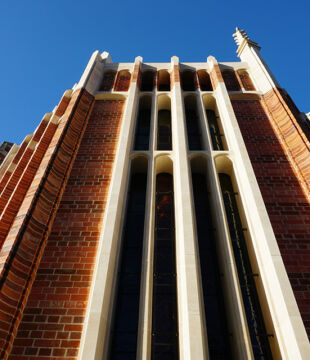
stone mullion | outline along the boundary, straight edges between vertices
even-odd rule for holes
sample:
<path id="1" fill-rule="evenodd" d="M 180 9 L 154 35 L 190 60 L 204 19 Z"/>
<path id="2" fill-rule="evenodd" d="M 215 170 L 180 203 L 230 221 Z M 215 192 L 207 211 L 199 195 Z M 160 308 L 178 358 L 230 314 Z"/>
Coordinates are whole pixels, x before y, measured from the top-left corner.
<path id="1" fill-rule="evenodd" d="M 172 103 L 172 130 L 174 162 L 174 181 L 176 230 L 176 253 L 177 275 L 178 312 L 179 324 L 179 339 L 180 359 L 203 359 L 207 358 L 203 316 L 202 301 L 202 290 L 200 285 L 198 253 L 197 252 L 197 241 L 195 231 L 195 220 L 193 212 L 193 203 L 191 187 L 191 174 L 188 160 L 185 117 L 184 115 L 182 93 L 180 83 L 178 59 L 174 56 L 172 60 L 174 84 L 171 93 Z"/>
<path id="2" fill-rule="evenodd" d="M 105 213 L 109 214 L 109 217 L 104 217 L 102 224 L 96 263 L 85 322 L 80 346 L 79 357 L 82 359 L 94 358 L 100 354 L 100 358 L 106 359 L 108 355 L 110 332 L 111 328 L 113 304 L 117 277 L 117 268 L 119 256 L 124 205 L 129 174 L 130 153 L 132 144 L 135 116 L 135 108 L 137 104 L 139 90 L 137 84 L 139 82 L 141 57 L 137 57 L 135 63 L 123 116 L 118 145 L 113 168 L 113 173 Z"/>

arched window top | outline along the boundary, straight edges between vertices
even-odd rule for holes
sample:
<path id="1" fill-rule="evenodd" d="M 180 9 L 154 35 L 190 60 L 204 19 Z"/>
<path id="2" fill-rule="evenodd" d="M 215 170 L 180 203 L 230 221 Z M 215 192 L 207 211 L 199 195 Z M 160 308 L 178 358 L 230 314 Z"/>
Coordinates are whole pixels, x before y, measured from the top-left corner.
<path id="1" fill-rule="evenodd" d="M 196 72 L 192 70 L 183 70 L 181 73 L 181 82 L 183 91 L 195 91 L 197 87 L 196 76 Z"/>
<path id="2" fill-rule="evenodd" d="M 127 70 L 123 70 L 118 72 L 116 81 L 114 89 L 116 91 L 128 91 L 130 85 L 131 75 L 129 71 Z"/>
<path id="3" fill-rule="evenodd" d="M 143 91 L 153 91 L 154 85 L 155 76 L 155 72 L 152 70 L 146 70 L 142 72 L 141 76 L 141 83 L 140 90 Z"/>
<path id="4" fill-rule="evenodd" d="M 158 73 L 158 81 L 157 88 L 158 86 L 158 91 L 170 91 L 170 75 L 168 71 L 166 70 L 160 70 Z"/>
<path id="5" fill-rule="evenodd" d="M 217 107 L 215 98 L 211 95 L 208 94 L 208 95 L 203 96 L 203 100 L 204 108 L 207 110 L 212 110 L 217 113 Z"/>
<path id="6" fill-rule="evenodd" d="M 155 164 L 156 164 L 155 168 L 156 174 L 158 174 L 164 172 L 173 175 L 173 163 L 171 159 L 168 155 L 160 155 L 156 157 L 156 161 Z"/>
<path id="7" fill-rule="evenodd" d="M 102 81 L 100 86 L 99 91 L 111 91 L 113 87 L 116 75 L 116 71 L 112 70 L 109 70 L 104 72 Z"/>
<path id="8" fill-rule="evenodd" d="M 255 88 L 251 79 L 248 73 L 245 69 L 240 69 L 242 70 L 238 70 L 238 74 L 242 84 L 242 87 L 247 91 L 255 91 Z"/>
<path id="9" fill-rule="evenodd" d="M 161 95 L 159 96 L 158 97 L 158 110 L 171 110 L 171 100 L 169 96 L 165 95 Z"/>
<path id="10" fill-rule="evenodd" d="M 131 170 L 132 174 L 139 173 L 147 173 L 148 163 L 148 159 L 146 156 L 142 155 L 138 155 L 133 158 L 131 162 Z"/>
<path id="11" fill-rule="evenodd" d="M 201 91 L 210 91 L 214 90 L 212 88 L 211 80 L 209 74 L 206 70 L 198 70 L 197 72 L 199 83 L 199 84 Z"/>
<path id="12" fill-rule="evenodd" d="M 230 91 L 239 91 L 241 90 L 240 85 L 236 76 L 235 72 L 232 70 L 224 70 L 223 69 L 222 74 L 227 90 Z"/>

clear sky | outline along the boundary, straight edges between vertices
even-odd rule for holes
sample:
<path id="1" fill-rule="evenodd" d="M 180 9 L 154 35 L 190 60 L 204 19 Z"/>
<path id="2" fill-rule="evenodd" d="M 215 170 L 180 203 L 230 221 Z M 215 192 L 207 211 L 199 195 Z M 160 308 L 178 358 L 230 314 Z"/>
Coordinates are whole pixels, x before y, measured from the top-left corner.
<path id="1" fill-rule="evenodd" d="M 310 32 L 309 18 L 310 4 L 308 0 L 283 1 L 277 0 L 262 1 L 239 0 L 229 1 L 225 0 L 157 1 L 138 0 L 126 1 L 37 0 L 0 0 L 0 42 L 1 46 L 0 67 L 1 80 L 0 95 L 1 114 L 0 143 L 5 140 L 20 143 L 27 134 L 32 133 L 45 113 L 51 111 L 58 102 L 65 90 L 71 88 L 79 79 L 93 51 L 108 51 L 114 62 L 133 62 L 136 56 L 141 55 L 145 62 L 169 62 L 172 55 L 177 55 L 181 62 L 205 62 L 208 55 L 214 55 L 218 61 L 239 61 L 236 55 L 236 46 L 232 37 L 236 26 L 246 30 L 251 39 L 259 43 L 262 48 L 261 53 L 282 87 L 286 88 L 302 112 L 310 111 L 309 95 L 310 73 L 308 69 L 310 56 L 309 36 Z"/>

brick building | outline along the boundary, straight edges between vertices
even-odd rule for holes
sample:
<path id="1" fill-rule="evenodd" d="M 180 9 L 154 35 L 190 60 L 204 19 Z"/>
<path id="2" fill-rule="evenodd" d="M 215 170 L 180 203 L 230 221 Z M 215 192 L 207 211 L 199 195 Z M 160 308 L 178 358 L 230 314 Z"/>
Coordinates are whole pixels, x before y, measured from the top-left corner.
<path id="1" fill-rule="evenodd" d="M 0 334 L 0 358 L 13 360 L 50 359 L 309 359 L 310 350 L 307 334 L 310 330 L 310 151 L 308 118 L 298 110 L 285 90 L 281 88 L 260 55 L 260 47 L 237 28 L 234 36 L 241 62 L 218 62 L 212 55 L 203 63 L 181 63 L 175 55 L 169 63 L 143 63 L 141 56 L 132 63 L 113 63 L 108 53 L 94 52 L 78 84 L 66 91 L 54 111 L 45 115 L 35 131 L 9 153 L 0 168 L 0 239 L 1 243 Z"/>

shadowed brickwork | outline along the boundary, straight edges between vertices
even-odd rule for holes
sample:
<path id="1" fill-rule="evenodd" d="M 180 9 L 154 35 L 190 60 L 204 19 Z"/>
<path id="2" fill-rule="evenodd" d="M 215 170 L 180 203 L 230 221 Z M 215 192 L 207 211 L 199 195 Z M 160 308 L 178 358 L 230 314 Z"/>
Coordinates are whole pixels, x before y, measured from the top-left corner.
<path id="1" fill-rule="evenodd" d="M 76 359 L 80 340 L 91 281 L 102 221 L 106 204 L 114 159 L 116 151 L 124 103 L 124 100 L 102 100 L 96 101 L 81 143 L 56 215 L 52 229 L 30 294 L 28 299 L 9 360 L 25 359 L 38 359 L 45 356 L 67 359 Z"/>

